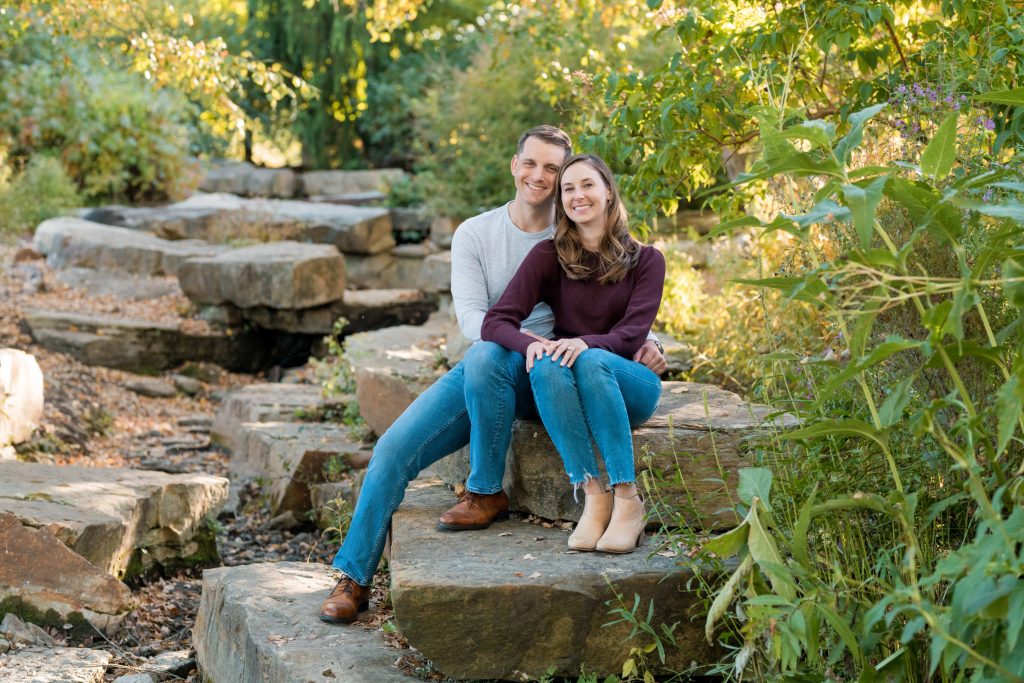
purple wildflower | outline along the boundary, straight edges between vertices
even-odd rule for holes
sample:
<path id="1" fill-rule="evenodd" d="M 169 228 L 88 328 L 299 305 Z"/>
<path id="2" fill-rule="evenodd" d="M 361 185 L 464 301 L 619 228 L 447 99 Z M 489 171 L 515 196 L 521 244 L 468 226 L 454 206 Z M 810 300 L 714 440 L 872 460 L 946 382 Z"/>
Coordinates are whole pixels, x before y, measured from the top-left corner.
<path id="1" fill-rule="evenodd" d="M 904 120 L 902 119 L 897 119 L 894 124 L 897 128 L 901 128 L 905 126 L 906 124 Z"/>
<path id="2" fill-rule="evenodd" d="M 994 130 L 996 126 L 994 120 L 989 118 L 985 120 L 983 124 L 986 129 L 990 131 Z"/>
<path id="3" fill-rule="evenodd" d="M 952 95 L 947 95 L 944 99 L 943 97 L 943 102 L 949 104 L 953 103 L 954 99 Z"/>
<path id="4" fill-rule="evenodd" d="M 919 132 L 921 128 L 920 129 L 920 125 L 916 122 L 914 122 L 911 127 L 912 132 Z"/>
<path id="5" fill-rule="evenodd" d="M 983 201 L 988 202 L 992 200 L 994 195 L 994 192 L 992 188 L 988 188 L 984 194 L 982 198 Z"/>
<path id="6" fill-rule="evenodd" d="M 919 96 L 925 95 L 924 94 L 924 90 L 920 84 L 918 83 L 914 83 L 913 86 L 914 93 Z"/>
<path id="7" fill-rule="evenodd" d="M 908 91 L 906 85 L 902 84 L 901 84 L 896 88 L 896 92 L 901 95 L 905 95 Z"/>

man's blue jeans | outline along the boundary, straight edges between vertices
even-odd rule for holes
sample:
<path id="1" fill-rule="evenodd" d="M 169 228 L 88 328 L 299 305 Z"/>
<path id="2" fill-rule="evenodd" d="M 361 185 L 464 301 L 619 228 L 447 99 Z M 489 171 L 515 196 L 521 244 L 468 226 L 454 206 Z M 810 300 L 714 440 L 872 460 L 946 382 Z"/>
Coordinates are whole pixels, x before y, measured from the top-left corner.
<path id="1" fill-rule="evenodd" d="M 636 478 L 631 430 L 648 420 L 657 409 L 662 387 L 658 376 L 642 364 L 601 349 L 587 349 L 579 355 L 570 369 L 545 357 L 536 361 L 529 375 L 537 408 L 547 431 L 562 458 L 571 483 L 577 487 L 599 474 L 592 442 L 596 444 L 603 458 L 610 485 L 634 482 Z"/>
<path id="2" fill-rule="evenodd" d="M 487 494 L 501 490 L 512 423 L 517 415 L 524 417 L 536 416 L 523 356 L 493 343 L 477 342 L 470 347 L 464 359 L 419 396 L 381 437 L 374 448 L 348 532 L 333 562 L 334 567 L 362 585 L 369 585 L 382 555 L 392 515 L 402 501 L 408 482 L 429 465 L 470 443 L 471 474 L 466 484 L 468 491 Z"/>

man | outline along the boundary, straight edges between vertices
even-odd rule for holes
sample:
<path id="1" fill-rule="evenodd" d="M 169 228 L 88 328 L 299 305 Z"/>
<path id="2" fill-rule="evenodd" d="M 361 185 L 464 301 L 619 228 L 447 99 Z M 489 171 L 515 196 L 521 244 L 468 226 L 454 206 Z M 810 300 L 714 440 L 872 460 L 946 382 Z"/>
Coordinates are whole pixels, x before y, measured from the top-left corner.
<path id="1" fill-rule="evenodd" d="M 537 418 L 522 355 L 491 343 L 479 342 L 484 313 L 498 300 L 532 246 L 552 236 L 558 168 L 572 152 L 569 136 L 558 128 L 542 125 L 523 133 L 510 166 L 517 193 L 511 203 L 465 221 L 456 232 L 452 246 L 452 295 L 458 323 L 465 336 L 475 342 L 460 362 L 415 400 L 378 441 L 371 458 L 349 529 L 332 565 L 345 575 L 321 606 L 321 619 L 333 623 L 351 623 L 368 605 L 370 586 L 385 545 L 391 517 L 400 504 L 407 485 L 422 469 L 469 443 L 471 469 L 464 496 L 438 520 L 438 528 L 453 531 L 480 529 L 508 516 L 508 500 L 502 488 L 506 454 L 511 436 L 511 425 L 516 416 Z M 552 337 L 553 315 L 543 303 L 523 322 L 523 328 L 543 337 Z M 667 364 L 655 341 L 649 340 L 635 358 L 660 374 Z M 473 412 L 483 417 L 470 428 L 467 401 L 480 401 Z"/>

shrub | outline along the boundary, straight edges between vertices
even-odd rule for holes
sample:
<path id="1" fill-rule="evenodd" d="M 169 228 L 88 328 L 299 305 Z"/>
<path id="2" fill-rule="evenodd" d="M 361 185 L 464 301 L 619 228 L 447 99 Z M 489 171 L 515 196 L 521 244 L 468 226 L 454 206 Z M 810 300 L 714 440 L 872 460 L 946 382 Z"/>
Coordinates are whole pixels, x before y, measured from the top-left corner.
<path id="1" fill-rule="evenodd" d="M 562 124 L 561 118 L 552 105 L 531 96 L 538 71 L 522 46 L 515 45 L 509 36 L 499 35 L 493 44 L 484 44 L 467 70 L 459 71 L 437 66 L 445 72 L 434 80 L 439 84 L 430 90 L 416 108 L 420 152 L 417 181 L 429 209 L 436 215 L 465 218 L 502 204 L 510 199 L 512 186 L 508 165 L 521 132 L 541 123 Z"/>
<path id="2" fill-rule="evenodd" d="M 37 156 L 30 161 L 24 171 L 18 175 L 6 186 L 0 186 L 0 204 L 5 210 L 0 216 L 0 233 L 16 234 L 31 231 L 42 221 L 61 214 L 81 204 L 80 196 L 75 185 L 59 161 L 49 156 Z"/>
<path id="3" fill-rule="evenodd" d="M 65 40 L 39 31 L 26 36 L 0 62 L 0 140 L 5 140 L 12 164 L 25 164 L 38 154 L 58 157 L 87 200 L 110 199 L 133 202 L 149 201 L 178 196 L 193 179 L 189 157 L 189 120 L 192 115 L 189 103 L 172 91 L 155 89 L 142 76 L 117 72 L 103 64 L 86 48 L 67 46 Z"/>

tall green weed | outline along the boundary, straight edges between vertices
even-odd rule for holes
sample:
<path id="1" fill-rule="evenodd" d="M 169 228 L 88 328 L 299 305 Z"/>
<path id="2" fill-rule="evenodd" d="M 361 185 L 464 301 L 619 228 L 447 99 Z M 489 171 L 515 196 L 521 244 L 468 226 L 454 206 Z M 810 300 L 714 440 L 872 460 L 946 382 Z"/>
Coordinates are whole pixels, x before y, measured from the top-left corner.
<path id="1" fill-rule="evenodd" d="M 741 472 L 742 525 L 703 546 L 717 558 L 739 555 L 729 580 L 716 588 L 707 621 L 708 638 L 722 638 L 733 650 L 716 671 L 738 678 L 777 680 L 1024 681 L 1024 639 L 1020 638 L 1024 590 L 1024 347 L 1024 187 L 1013 156 L 985 164 L 985 119 L 960 106 L 910 132 L 909 157 L 881 161 L 864 156 L 864 139 L 884 138 L 897 122 L 879 105 L 851 115 L 844 135 L 826 121 L 804 121 L 781 127 L 762 121 L 763 156 L 742 182 L 782 182 L 813 188 L 804 206 L 766 222 L 747 217 L 726 226 L 787 233 L 806 257 L 803 266 L 746 282 L 828 319 L 836 348 L 810 356 L 782 345 L 767 325 L 762 392 L 781 408 L 801 415 L 804 425 L 762 445 L 759 467 Z M 1024 104 L 1019 91 L 983 94 L 975 101 Z"/>

